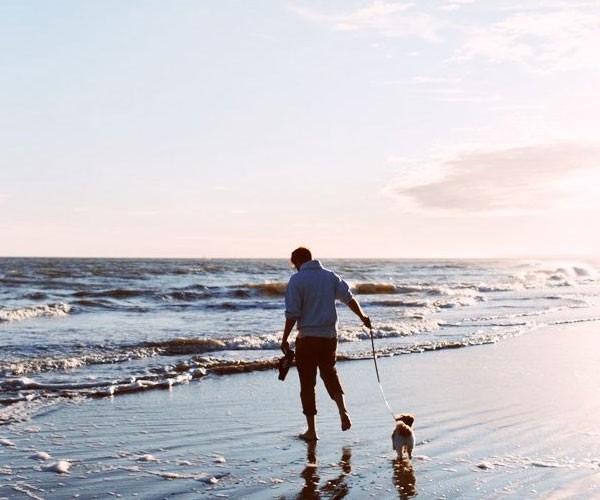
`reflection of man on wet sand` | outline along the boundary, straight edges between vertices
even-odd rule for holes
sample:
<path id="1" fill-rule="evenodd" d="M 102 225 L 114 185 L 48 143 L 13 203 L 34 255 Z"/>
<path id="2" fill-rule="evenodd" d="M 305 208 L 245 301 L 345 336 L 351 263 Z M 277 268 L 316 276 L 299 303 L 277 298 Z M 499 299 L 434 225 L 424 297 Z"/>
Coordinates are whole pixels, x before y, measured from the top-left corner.
<path id="1" fill-rule="evenodd" d="M 347 447 L 343 448 L 339 464 L 342 470 L 336 478 L 327 481 L 324 485 L 319 488 L 320 477 L 318 473 L 316 451 L 316 441 L 313 441 L 308 444 L 307 455 L 307 464 L 301 474 L 305 481 L 305 485 L 297 498 L 299 500 L 315 500 L 320 499 L 322 494 L 326 498 L 341 499 L 347 496 L 349 492 L 349 487 L 346 481 L 346 476 L 351 473 L 351 449 Z"/>

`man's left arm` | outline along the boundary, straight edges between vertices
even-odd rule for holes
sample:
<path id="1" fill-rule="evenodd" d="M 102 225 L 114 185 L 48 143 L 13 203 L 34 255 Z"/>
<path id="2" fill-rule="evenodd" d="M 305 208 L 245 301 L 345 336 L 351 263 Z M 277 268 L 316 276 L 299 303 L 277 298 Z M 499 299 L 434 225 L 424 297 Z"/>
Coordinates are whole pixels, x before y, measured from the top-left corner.
<path id="1" fill-rule="evenodd" d="M 360 305 L 351 293 L 348 285 L 345 281 L 341 279 L 335 275 L 338 280 L 336 288 L 336 298 L 341 301 L 345 303 L 361 320 L 366 327 L 370 329 L 372 328 L 369 316 L 365 315 Z"/>
<path id="2" fill-rule="evenodd" d="M 372 328 L 371 322 L 369 316 L 365 315 L 360 305 L 357 300 L 353 296 L 348 303 L 347 301 L 347 306 L 358 316 L 366 327 L 370 329 Z"/>

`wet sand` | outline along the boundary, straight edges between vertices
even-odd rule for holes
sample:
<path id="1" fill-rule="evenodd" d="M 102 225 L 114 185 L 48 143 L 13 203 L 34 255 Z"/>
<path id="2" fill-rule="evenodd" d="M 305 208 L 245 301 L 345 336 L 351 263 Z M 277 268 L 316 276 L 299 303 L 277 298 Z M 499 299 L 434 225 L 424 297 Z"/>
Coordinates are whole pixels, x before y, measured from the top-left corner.
<path id="1" fill-rule="evenodd" d="M 600 498 L 600 334 L 596 321 L 544 328 L 497 344 L 379 359 L 379 369 L 386 394 L 394 410 L 414 414 L 417 445 L 411 462 L 395 459 L 390 437 L 394 424 L 379 392 L 372 360 L 357 361 L 338 364 L 354 425 L 349 432 L 341 432 L 335 407 L 319 381 L 319 430 L 321 439 L 313 447 L 295 438 L 303 429 L 295 368 L 282 383 L 275 371 L 208 378 L 169 390 L 55 405 L 33 419 L 0 427 L 0 498 L 186 498 L 285 499 L 298 498 L 363 498 L 488 499 L 585 499 Z"/>

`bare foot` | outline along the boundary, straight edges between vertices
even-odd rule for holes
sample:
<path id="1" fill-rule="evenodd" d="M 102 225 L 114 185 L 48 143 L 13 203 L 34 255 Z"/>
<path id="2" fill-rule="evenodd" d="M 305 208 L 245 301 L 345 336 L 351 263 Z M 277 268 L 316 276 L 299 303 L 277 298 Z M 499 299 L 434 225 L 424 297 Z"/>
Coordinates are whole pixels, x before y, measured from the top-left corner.
<path id="1" fill-rule="evenodd" d="M 315 432 L 309 431 L 307 429 L 307 431 L 299 435 L 299 439 L 309 442 L 317 441 L 319 439 L 317 434 Z"/>
<path id="2" fill-rule="evenodd" d="M 346 431 L 350 429 L 352 424 L 352 423 L 348 414 L 349 413 L 343 412 L 345 413 L 340 414 L 341 423 L 341 427 L 342 431 Z"/>

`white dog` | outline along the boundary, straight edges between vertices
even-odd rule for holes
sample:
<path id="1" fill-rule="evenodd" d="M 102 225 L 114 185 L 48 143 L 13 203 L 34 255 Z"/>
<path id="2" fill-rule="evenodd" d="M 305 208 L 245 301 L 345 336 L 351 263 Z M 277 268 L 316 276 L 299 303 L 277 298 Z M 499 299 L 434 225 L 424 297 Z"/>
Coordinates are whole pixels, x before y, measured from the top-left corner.
<path id="1" fill-rule="evenodd" d="M 414 421 L 414 416 L 406 414 L 402 414 L 395 417 L 396 422 L 396 426 L 391 436 L 393 445 L 393 449 L 397 452 L 398 457 L 402 457 L 406 450 L 409 459 L 412 458 L 412 453 L 415 443 L 415 437 L 412 428 Z"/>

